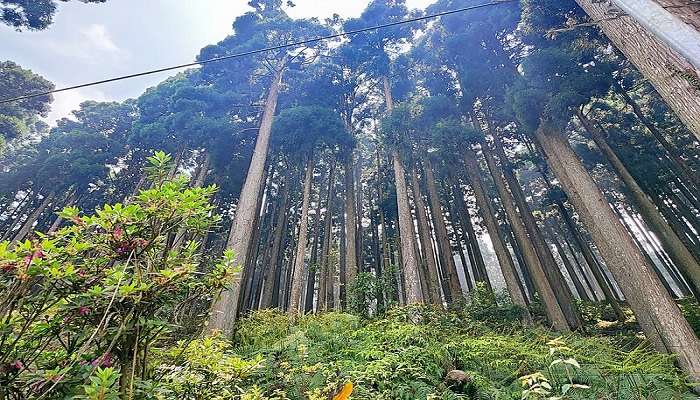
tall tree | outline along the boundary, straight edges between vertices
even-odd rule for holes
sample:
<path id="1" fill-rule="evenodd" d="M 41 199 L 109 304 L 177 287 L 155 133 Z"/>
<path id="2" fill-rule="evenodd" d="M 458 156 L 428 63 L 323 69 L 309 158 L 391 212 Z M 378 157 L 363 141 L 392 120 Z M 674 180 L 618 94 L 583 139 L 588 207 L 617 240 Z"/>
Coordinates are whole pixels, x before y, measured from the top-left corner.
<path id="1" fill-rule="evenodd" d="M 265 53 L 257 59 L 251 58 L 246 61 L 236 60 L 215 65 L 209 64 L 210 69 L 204 69 L 205 79 L 219 85 L 226 86 L 231 77 L 240 77 L 242 73 L 251 76 L 258 72 L 265 74 L 269 85 L 255 147 L 246 178 L 240 194 L 227 245 L 239 262 L 247 258 L 252 236 L 250 230 L 257 211 L 256 205 L 261 189 L 267 156 L 273 119 L 281 89 L 283 72 L 291 65 L 301 65 L 316 54 L 313 49 L 303 47 L 289 50 L 285 48 Z M 283 11 L 281 0 L 252 0 L 248 3 L 255 9 L 237 18 L 233 25 L 235 34 L 229 37 L 217 45 L 203 49 L 200 58 L 206 58 L 251 48 L 259 48 L 276 46 L 320 35 L 324 30 L 315 20 L 293 20 Z M 222 293 L 213 306 L 208 329 L 230 333 L 237 314 L 241 283 L 238 274 L 234 277 L 230 288 Z"/>
<path id="2" fill-rule="evenodd" d="M 640 251 L 571 147 L 566 136 L 563 132 L 575 109 L 603 90 L 607 90 L 604 74 L 587 63 L 591 54 L 579 53 L 569 53 L 562 47 L 550 47 L 531 52 L 521 65 L 523 76 L 510 91 L 510 98 L 519 121 L 524 128 L 534 133 L 536 140 L 542 148 L 549 164 L 588 230 L 623 292 L 648 339 L 661 351 L 677 354 L 679 363 L 694 380 L 700 378 L 700 343 L 671 297 L 661 283 L 653 268 Z"/>

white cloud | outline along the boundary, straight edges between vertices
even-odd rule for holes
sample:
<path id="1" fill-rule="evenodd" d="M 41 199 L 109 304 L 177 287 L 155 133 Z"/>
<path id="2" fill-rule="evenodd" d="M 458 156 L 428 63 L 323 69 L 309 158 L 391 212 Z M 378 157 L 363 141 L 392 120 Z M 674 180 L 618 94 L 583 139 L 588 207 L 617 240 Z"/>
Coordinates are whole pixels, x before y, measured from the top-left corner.
<path id="1" fill-rule="evenodd" d="M 110 52 L 121 52 L 122 50 L 113 42 L 105 26 L 100 24 L 93 24 L 80 30 L 81 34 L 95 49 Z"/>
<path id="2" fill-rule="evenodd" d="M 44 119 L 46 123 L 52 126 L 56 126 L 56 121 L 62 118 L 71 118 L 72 116 L 71 112 L 79 108 L 79 105 L 83 102 L 88 100 L 103 101 L 108 101 L 109 99 L 101 91 L 91 88 L 89 89 L 80 89 L 61 92 L 54 94 L 54 100 L 51 105 L 51 110 L 47 118 Z M 57 87 L 62 87 L 61 85 L 57 85 Z"/>

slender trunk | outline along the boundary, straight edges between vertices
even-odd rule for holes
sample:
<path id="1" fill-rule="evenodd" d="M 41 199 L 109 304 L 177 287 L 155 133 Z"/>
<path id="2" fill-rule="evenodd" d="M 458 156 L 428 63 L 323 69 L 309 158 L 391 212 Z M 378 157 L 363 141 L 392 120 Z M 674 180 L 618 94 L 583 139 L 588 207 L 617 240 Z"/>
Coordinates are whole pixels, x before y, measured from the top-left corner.
<path id="1" fill-rule="evenodd" d="M 392 154 L 395 174 L 395 181 L 397 197 L 401 252 L 401 272 L 403 273 L 405 284 L 404 292 L 406 297 L 406 303 L 410 304 L 417 303 L 422 303 L 420 282 L 418 267 L 419 269 L 414 243 L 415 239 L 414 226 L 409 203 L 404 167 L 398 151 L 394 150 Z"/>
<path id="2" fill-rule="evenodd" d="M 34 224 L 38 219 L 51 202 L 55 196 L 55 194 L 53 191 L 44 198 L 40 204 L 29 216 L 20 229 L 15 235 L 11 241 L 13 245 L 25 239 L 26 236 L 30 233 L 32 229 Z"/>
<path id="3" fill-rule="evenodd" d="M 626 322 L 626 316 L 619 303 L 611 285 L 605 277 L 603 270 L 588 243 L 584 243 L 579 231 L 569 212 L 561 201 L 557 201 L 558 210 L 578 247 L 581 251 L 596 281 L 603 292 L 606 299 L 613 309 L 619 322 Z M 549 182 L 545 177 L 545 181 L 549 184 Z"/>
<path id="4" fill-rule="evenodd" d="M 349 289 L 353 288 L 358 271 L 357 256 L 357 243 L 356 232 L 357 226 L 356 207 L 355 203 L 356 197 L 354 187 L 354 159 L 351 153 L 347 159 L 344 167 L 345 173 L 345 230 L 345 278 L 344 283 L 346 301 L 350 300 L 346 297 L 351 294 Z"/>
<path id="5" fill-rule="evenodd" d="M 242 279 L 244 283 L 240 295 L 238 311 L 239 315 L 248 310 L 251 290 L 258 267 L 257 261 L 261 245 L 261 238 L 263 223 L 262 219 L 267 212 L 269 205 L 269 199 L 267 195 L 271 186 L 269 183 L 274 175 L 274 164 L 270 165 L 265 174 L 256 207 L 257 210 L 252 229 L 253 235 L 244 265 Z"/>
<path id="6" fill-rule="evenodd" d="M 440 202 L 439 194 L 437 190 L 435 178 L 431 161 L 426 157 L 424 160 L 424 168 L 426 183 L 428 190 L 431 212 L 436 233 L 436 238 L 439 246 L 441 263 L 445 269 L 448 286 L 451 296 L 450 300 L 456 303 L 463 300 L 463 294 L 453 256 L 450 241 L 447 232 L 445 221 Z"/>
<path id="7" fill-rule="evenodd" d="M 398 222 L 400 234 L 401 254 L 401 267 L 399 273 L 403 274 L 405 283 L 404 292 L 406 299 L 406 303 L 422 303 L 418 266 L 414 243 L 415 237 L 406 183 L 404 166 L 399 154 L 398 150 L 394 149 L 392 153 L 393 164 L 395 175 L 395 183 L 397 196 L 398 214 Z M 387 112 L 393 111 L 393 101 L 390 84 L 388 77 L 384 75 L 383 79 L 384 95 Z"/>
<path id="8" fill-rule="evenodd" d="M 636 316 L 647 338 L 656 346 L 659 351 L 676 354 L 679 365 L 687 372 L 693 381 L 700 381 L 700 343 L 679 309 L 647 262 L 589 174 L 570 146 L 567 139 L 547 123 L 543 121 L 536 133 L 536 138 L 544 150 L 549 163 L 593 238 L 596 245 L 603 255 L 608 267 L 613 274 Z"/>
<path id="9" fill-rule="evenodd" d="M 521 290 L 512 260 L 498 228 L 498 224 L 495 218 L 495 211 L 490 202 L 480 176 L 476 155 L 472 149 L 467 148 L 464 154 L 464 161 L 468 177 L 475 194 L 477 200 L 477 204 L 485 223 L 505 281 L 507 289 L 513 303 L 523 308 L 523 323 L 527 325 L 532 324 L 532 319 L 527 308 L 527 303 L 524 295 Z"/>
<path id="10" fill-rule="evenodd" d="M 326 211 L 323 234 L 323 239 L 320 264 L 321 268 L 321 276 L 319 284 L 318 299 L 318 311 L 326 311 L 328 308 L 328 300 L 333 294 L 333 278 L 335 274 L 331 274 L 329 260 L 330 250 L 332 239 L 332 229 L 333 207 L 335 196 L 335 172 L 336 162 L 334 157 L 329 173 L 329 179 L 327 191 L 326 207 Z"/>
<path id="11" fill-rule="evenodd" d="M 641 108 L 637 102 L 631 98 L 627 92 L 617 80 L 613 80 L 613 86 L 615 90 L 632 109 L 635 115 L 646 129 L 650 132 L 662 147 L 667 151 L 672 162 L 682 173 L 685 178 L 690 180 L 696 188 L 700 188 L 700 175 L 691 169 L 682 157 L 676 146 L 669 142 L 664 135 L 644 114 Z"/>
<path id="12" fill-rule="evenodd" d="M 560 257 L 567 271 L 577 293 L 580 299 L 585 300 L 590 300 L 579 278 L 574 269 L 568 256 L 552 229 L 545 224 L 545 229 L 547 229 L 555 246 Z"/>
<path id="13" fill-rule="evenodd" d="M 464 195 L 455 178 L 451 175 L 454 196 L 464 230 L 463 234 L 465 235 L 464 239 L 467 244 L 467 249 L 474 278 L 475 283 L 481 282 L 485 284 L 489 290 L 493 290 L 488 277 L 485 266 L 478 239 L 474 230 L 469 211 L 464 201 Z"/>
<path id="14" fill-rule="evenodd" d="M 273 304 L 273 293 L 279 292 L 280 278 L 280 265 L 279 258 L 282 246 L 283 238 L 286 231 L 287 214 L 289 210 L 289 174 L 287 174 L 283 183 L 280 206 L 278 212 L 275 224 L 275 230 L 272 248 L 270 252 L 270 261 L 266 267 L 265 280 L 261 304 L 261 308 L 270 308 Z"/>
<path id="15" fill-rule="evenodd" d="M 288 314 L 292 316 L 296 315 L 299 311 L 299 307 L 301 298 L 301 293 L 304 281 L 304 269 L 307 241 L 308 219 L 308 214 L 310 202 L 310 197 L 314 165 L 313 156 L 310 155 L 306 167 L 306 171 L 304 183 L 302 207 L 301 212 L 299 232 L 295 260 L 291 280 L 289 301 Z"/>
<path id="16" fill-rule="evenodd" d="M 317 204 L 314 217 L 311 254 L 307 275 L 307 282 L 303 307 L 305 313 L 313 312 L 313 304 L 316 282 L 316 275 L 320 270 L 318 262 L 318 258 L 320 231 L 320 225 L 321 221 L 320 217 L 322 206 L 322 197 L 323 193 L 319 186 Z M 329 172 L 329 179 L 333 177 Z"/>
<path id="17" fill-rule="evenodd" d="M 24 209 L 24 207 L 31 195 L 32 191 L 28 188 L 27 191 L 23 197 L 14 208 L 6 220 L 8 223 L 4 224 L 5 230 L 3 235 L 0 239 L 0 241 L 5 240 L 9 236 L 17 222 L 21 213 Z"/>
<path id="18" fill-rule="evenodd" d="M 662 244 L 664 250 L 687 279 L 695 297 L 700 299 L 700 265 L 659 212 L 652 201 L 644 192 L 616 154 L 606 141 L 603 132 L 597 127 L 584 115 L 579 111 L 577 115 L 583 126 L 591 136 L 598 147 L 608 160 L 624 183 L 628 190 L 637 208 Z"/>
<path id="19" fill-rule="evenodd" d="M 457 246 L 458 255 L 459 255 L 468 291 L 469 293 L 474 289 L 468 266 L 468 263 L 464 253 L 464 249 L 458 230 L 460 226 L 458 220 L 458 214 L 453 203 L 448 199 L 446 199 L 450 216 L 450 221 L 453 228 L 453 238 Z M 444 185 L 443 189 L 446 193 L 450 191 L 449 185 Z M 461 236 L 466 237 L 466 233 Z M 464 231 L 463 227 L 460 228 Z M 467 247 L 468 243 L 466 243 Z"/>
<path id="20" fill-rule="evenodd" d="M 510 165 L 503 169 L 504 175 L 511 191 L 514 200 L 521 211 L 520 215 L 526 230 L 534 246 L 536 254 L 539 259 L 545 275 L 570 328 L 575 329 L 579 328 L 582 323 L 575 307 L 573 301 L 569 288 L 565 283 L 559 267 L 552 254 L 551 249 L 546 242 L 529 206 L 521 187 Z M 491 132 L 496 148 L 498 156 L 503 160 L 507 160 L 500 137 L 493 132 Z M 489 130 L 493 131 L 489 122 Z"/>
<path id="21" fill-rule="evenodd" d="M 426 270 L 427 270 L 428 296 L 426 300 L 429 300 L 431 304 L 442 304 L 442 300 L 440 296 L 439 281 L 437 266 L 434 256 L 434 252 L 430 235 L 430 228 L 427 217 L 425 205 L 422 196 L 415 166 L 414 166 L 411 174 L 412 184 L 411 183 L 419 230 L 419 236 Z"/>
<path id="22" fill-rule="evenodd" d="M 581 263 L 577 254 L 577 252 L 571 244 L 568 236 L 564 232 L 558 222 L 553 220 L 550 225 L 553 237 L 557 237 L 561 238 L 565 245 L 575 264 L 577 270 L 583 279 L 582 285 L 585 283 L 584 289 L 587 288 L 587 296 L 590 301 L 598 301 L 594 287 L 589 279 L 588 274 L 584 267 Z"/>
<path id="23" fill-rule="evenodd" d="M 504 152 L 499 151 L 503 168 L 499 170 L 491 150 L 484 144 L 482 148 L 498 193 L 503 205 L 517 243 L 521 250 L 525 264 L 523 268 L 528 270 L 539 295 L 544 305 L 548 320 L 556 331 L 568 331 L 569 327 L 566 317 L 549 282 L 547 275 L 526 227 L 520 216 L 530 212 L 528 204 L 517 203 L 521 214 L 517 213 L 515 195 L 511 194 L 520 189 L 519 183 L 510 169 L 510 165 L 506 166 L 507 160 Z M 497 150 L 500 145 L 500 139 L 493 135 Z"/>
<path id="24" fill-rule="evenodd" d="M 275 73 L 268 93 L 255 147 L 246 178 L 240 194 L 238 206 L 231 228 L 231 233 L 226 248 L 232 250 L 236 258 L 237 263 L 246 260 L 251 238 L 250 228 L 254 220 L 257 209 L 255 207 L 263 178 L 267 156 L 272 125 L 280 89 L 283 70 L 279 68 Z M 238 309 L 238 303 L 241 284 L 239 271 L 233 278 L 229 289 L 225 290 L 213 304 L 208 326 L 208 331 L 223 331 L 227 336 L 231 334 Z"/>

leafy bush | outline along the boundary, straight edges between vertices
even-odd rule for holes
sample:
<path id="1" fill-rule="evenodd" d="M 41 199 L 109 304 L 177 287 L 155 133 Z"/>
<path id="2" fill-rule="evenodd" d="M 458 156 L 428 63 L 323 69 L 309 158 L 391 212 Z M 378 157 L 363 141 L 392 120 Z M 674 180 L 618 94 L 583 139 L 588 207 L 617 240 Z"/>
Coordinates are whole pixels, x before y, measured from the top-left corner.
<path id="1" fill-rule="evenodd" d="M 184 312 L 194 303 L 208 301 L 222 289 L 232 272 L 232 255 L 228 254 L 207 273 L 199 273 L 198 241 L 191 240 L 178 246 L 172 245 L 174 236 L 183 229 L 195 236 L 205 232 L 218 221 L 209 202 L 216 187 L 188 188 L 185 178 L 165 179 L 170 166 L 170 156 L 157 152 L 150 160 L 151 188 L 141 191 L 131 204 L 104 205 L 91 215 L 82 215 L 76 207 L 68 207 L 58 214 L 72 224 L 53 234 L 38 234 L 38 239 L 26 241 L 15 246 L 7 242 L 0 243 L 0 398 L 88 396 L 86 398 L 111 398 L 113 392 L 135 393 L 141 380 L 150 377 L 149 350 L 175 342 L 173 335 Z"/>

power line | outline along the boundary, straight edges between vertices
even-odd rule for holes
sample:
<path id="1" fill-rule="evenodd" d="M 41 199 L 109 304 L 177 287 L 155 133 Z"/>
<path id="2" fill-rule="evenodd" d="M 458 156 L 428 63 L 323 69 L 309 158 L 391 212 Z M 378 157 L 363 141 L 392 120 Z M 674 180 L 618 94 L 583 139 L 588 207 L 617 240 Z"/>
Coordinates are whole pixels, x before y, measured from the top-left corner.
<path id="1" fill-rule="evenodd" d="M 12 98 L 0 99 L 0 104 L 9 103 L 71 90 L 113 82 L 128 79 L 174 70 L 236 58 L 292 47 L 308 44 L 341 37 L 355 35 L 361 33 L 419 21 L 431 19 L 476 9 L 489 7 L 516 1 L 518 0 L 497 0 L 491 2 L 437 13 L 408 19 L 400 21 L 373 26 L 300 41 L 291 43 L 263 48 L 194 62 L 156 69 L 112 78 L 43 92 L 23 95 Z"/>

